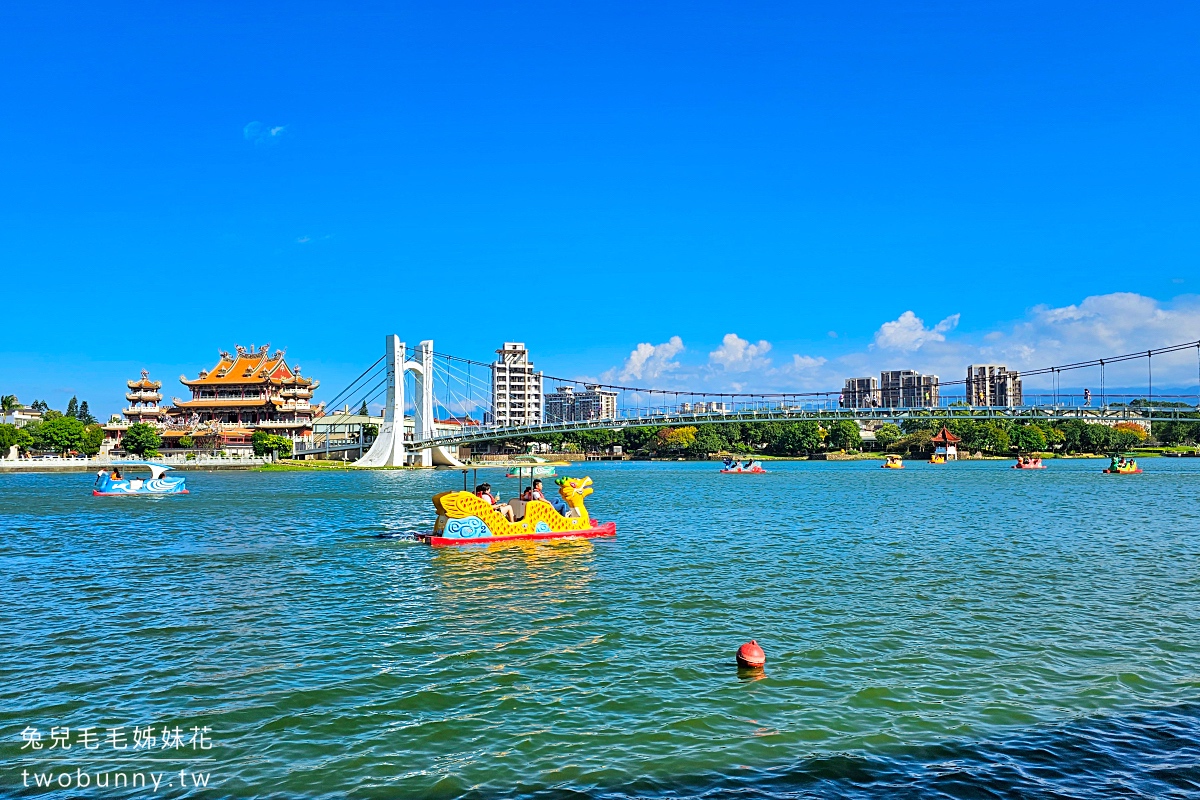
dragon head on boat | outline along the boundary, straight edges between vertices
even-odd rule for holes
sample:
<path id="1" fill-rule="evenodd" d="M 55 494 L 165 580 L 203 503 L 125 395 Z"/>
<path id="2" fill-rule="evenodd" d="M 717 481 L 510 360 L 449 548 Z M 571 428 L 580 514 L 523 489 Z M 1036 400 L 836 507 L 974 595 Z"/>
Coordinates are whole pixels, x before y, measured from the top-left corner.
<path id="1" fill-rule="evenodd" d="M 580 517 L 587 519 L 588 515 L 583 500 L 589 495 L 593 493 L 591 477 L 575 478 L 563 477 L 554 481 L 559 488 L 559 492 L 565 502 L 579 513 Z"/>

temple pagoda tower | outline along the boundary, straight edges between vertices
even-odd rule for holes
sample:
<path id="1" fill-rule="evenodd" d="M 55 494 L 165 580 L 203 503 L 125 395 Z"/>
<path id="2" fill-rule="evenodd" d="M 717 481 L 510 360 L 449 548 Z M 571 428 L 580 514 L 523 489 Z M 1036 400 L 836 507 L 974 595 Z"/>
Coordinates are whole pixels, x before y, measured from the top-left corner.
<path id="1" fill-rule="evenodd" d="M 128 391 L 125 396 L 131 404 L 122 410 L 126 425 L 138 422 L 156 424 L 163 422 L 166 417 L 166 409 L 159 405 L 162 398 L 160 391 L 162 385 L 160 381 L 151 381 L 148 376 L 148 370 L 142 369 L 140 380 L 132 380 L 127 382 Z"/>
<path id="2" fill-rule="evenodd" d="M 175 399 L 171 414 L 173 422 L 186 426 L 204 426 L 211 430 L 232 429 L 253 430 L 262 429 L 295 439 L 311 436 L 313 416 L 317 409 L 309 403 L 320 382 L 300 375 L 300 365 L 288 366 L 283 349 L 269 355 L 269 344 L 255 350 L 253 345 L 248 349 L 237 345 L 234 354 L 222 351 L 218 362 L 212 369 L 200 371 L 196 380 L 180 376 L 180 381 L 193 393 L 190 400 Z"/>

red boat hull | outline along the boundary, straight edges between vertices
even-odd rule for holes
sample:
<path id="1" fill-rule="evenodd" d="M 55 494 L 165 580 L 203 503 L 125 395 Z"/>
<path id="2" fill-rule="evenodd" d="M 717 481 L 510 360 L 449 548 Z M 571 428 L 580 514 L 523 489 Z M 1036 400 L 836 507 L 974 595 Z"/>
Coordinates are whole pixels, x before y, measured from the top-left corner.
<path id="1" fill-rule="evenodd" d="M 477 544 L 489 544 L 499 542 L 537 540 L 567 539 L 616 537 L 616 527 L 615 522 L 610 521 L 588 529 L 568 531 L 523 534 L 507 536 L 496 536 L 465 538 L 451 538 L 429 535 L 419 535 L 419 539 L 434 547 L 447 546 L 457 546 Z"/>

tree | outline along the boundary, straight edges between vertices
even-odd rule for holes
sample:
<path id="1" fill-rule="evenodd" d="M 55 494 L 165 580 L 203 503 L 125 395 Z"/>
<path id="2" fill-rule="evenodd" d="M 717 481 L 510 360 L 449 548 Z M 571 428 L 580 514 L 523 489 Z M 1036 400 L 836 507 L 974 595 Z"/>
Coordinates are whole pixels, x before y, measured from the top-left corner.
<path id="1" fill-rule="evenodd" d="M 30 406 L 30 409 L 44 414 L 50 410 L 48 403 L 41 400 L 34 400 Z"/>
<path id="2" fill-rule="evenodd" d="M 292 441 L 286 437 L 271 434 L 264 430 L 259 429 L 253 435 L 251 441 L 253 451 L 256 456 L 263 457 L 276 452 L 279 457 L 289 458 L 292 453 Z"/>
<path id="3" fill-rule="evenodd" d="M 1112 429 L 1102 424 L 1086 424 L 1081 434 L 1081 447 L 1084 451 L 1092 453 L 1104 453 L 1110 449 L 1112 442 Z"/>
<path id="4" fill-rule="evenodd" d="M 16 443 L 19 453 L 26 454 L 33 448 L 33 438 L 28 430 L 28 426 L 17 429 L 17 434 Z"/>
<path id="5" fill-rule="evenodd" d="M 98 424 L 94 423 L 85 426 L 81 442 L 78 449 L 85 455 L 90 457 L 98 454 L 102 447 L 104 440 L 104 431 Z"/>
<path id="6" fill-rule="evenodd" d="M 1190 422 L 1183 420 L 1160 422 L 1153 423 L 1153 434 L 1156 439 L 1164 444 L 1173 445 L 1200 441 L 1200 422 Z"/>
<path id="7" fill-rule="evenodd" d="M 829 443 L 832 448 L 842 450 L 858 448 L 861 444 L 861 434 L 857 423 L 851 420 L 840 420 L 831 427 L 829 433 Z"/>
<path id="8" fill-rule="evenodd" d="M 6 423 L 0 424 L 0 459 L 7 458 L 11 448 L 17 445 L 18 441 L 18 429 L 13 425 Z"/>
<path id="9" fill-rule="evenodd" d="M 1122 422 L 1114 425 L 1114 432 L 1129 433 L 1136 441 L 1139 444 L 1145 441 L 1148 435 L 1144 427 L 1132 422 Z"/>
<path id="10" fill-rule="evenodd" d="M 884 423 L 875 433 L 875 440 L 880 447 L 885 450 L 889 448 L 902 437 L 902 431 L 898 426 L 892 423 Z"/>
<path id="11" fill-rule="evenodd" d="M 7 424 L 9 415 L 19 409 L 20 405 L 16 395 L 6 395 L 0 396 L 0 410 L 3 416 L 3 422 Z"/>
<path id="12" fill-rule="evenodd" d="M 688 448 L 688 454 L 697 457 L 703 457 L 720 452 L 728 447 L 729 443 L 717 428 L 717 424 L 710 424 L 698 428 L 692 443 Z"/>
<path id="13" fill-rule="evenodd" d="M 156 452 L 161 445 L 161 438 L 155 428 L 149 424 L 140 422 L 130 425 L 122 439 L 122 446 L 128 453 L 143 457 L 150 452 Z"/>
<path id="14" fill-rule="evenodd" d="M 1118 426 L 1113 429 L 1110 439 L 1110 446 L 1113 450 L 1120 451 L 1124 451 L 1132 449 L 1140 444 L 1144 438 L 1144 430 L 1141 438 L 1131 430 L 1121 430 Z"/>
<path id="15" fill-rule="evenodd" d="M 1059 431 L 1063 438 L 1063 448 L 1066 452 L 1073 453 L 1083 450 L 1083 436 L 1087 426 L 1086 422 L 1075 419 L 1064 422 Z"/>
<path id="16" fill-rule="evenodd" d="M 918 453 L 931 452 L 934 448 L 932 441 L 933 431 L 928 428 L 920 428 L 911 433 L 903 438 L 899 443 L 902 449 L 907 453 L 917 452 Z"/>
<path id="17" fill-rule="evenodd" d="M 78 409 L 77 418 L 86 425 L 90 425 L 97 422 L 96 418 L 90 412 L 87 401 L 85 399 L 80 405 Z"/>
<path id="18" fill-rule="evenodd" d="M 64 455 L 73 450 L 78 450 L 82 443 L 84 431 L 84 424 L 72 417 L 61 416 L 47 420 L 40 424 L 34 434 L 34 443 L 37 448 L 43 450 L 49 450 Z"/>
<path id="19" fill-rule="evenodd" d="M 190 435 L 186 435 L 179 438 L 179 446 L 182 448 L 192 448 L 195 443 L 194 439 Z"/>
<path id="20" fill-rule="evenodd" d="M 1048 424 L 1042 424 L 1038 426 L 1044 436 L 1047 449 L 1059 449 L 1065 445 L 1066 438 L 1064 432 Z"/>
<path id="21" fill-rule="evenodd" d="M 625 430 L 623 439 L 626 449 L 631 452 L 641 452 L 653 449 L 657 441 L 657 435 L 660 429 L 655 427 L 640 427 Z"/>
<path id="22" fill-rule="evenodd" d="M 773 455 L 796 455 L 812 453 L 820 448 L 822 438 L 819 425 L 815 421 L 809 420 L 781 424 L 774 440 L 768 444 L 768 452 Z"/>
<path id="23" fill-rule="evenodd" d="M 362 416 L 369 416 L 369 409 L 366 400 L 364 399 L 361 404 L 358 414 Z"/>
<path id="24" fill-rule="evenodd" d="M 985 425 L 981 438 L 981 449 L 989 453 L 1007 455 L 1011 450 L 1011 437 L 1005 426 L 993 422 Z"/>
<path id="25" fill-rule="evenodd" d="M 1021 425 L 1015 429 L 1012 441 L 1016 446 L 1018 453 L 1023 454 L 1044 451 L 1046 447 L 1046 439 L 1041 429 L 1034 425 Z"/>
<path id="26" fill-rule="evenodd" d="M 72 396 L 67 405 L 64 416 L 72 418 L 78 418 L 78 402 L 76 396 Z"/>
<path id="27" fill-rule="evenodd" d="M 693 426 L 686 426 L 678 428 L 664 428 L 659 431 L 658 437 L 661 447 L 666 450 L 675 451 L 685 450 L 693 444 L 696 438 L 697 428 Z"/>

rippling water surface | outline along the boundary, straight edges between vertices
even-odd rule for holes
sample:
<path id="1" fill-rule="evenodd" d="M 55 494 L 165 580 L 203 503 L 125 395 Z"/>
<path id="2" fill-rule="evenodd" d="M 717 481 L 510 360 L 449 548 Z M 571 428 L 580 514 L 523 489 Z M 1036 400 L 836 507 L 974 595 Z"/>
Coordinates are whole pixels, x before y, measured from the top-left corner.
<path id="1" fill-rule="evenodd" d="M 89 474 L 0 475 L 0 763 L 0 795 L 75 796 L 80 791 L 22 789 L 22 770 L 197 769 L 213 775 L 204 796 L 745 796 L 1185 796 L 1200 791 L 1200 460 L 1147 459 L 1143 476 L 1101 477 L 1101 461 L 1057 461 L 1045 472 L 1018 472 L 997 461 L 886 471 L 869 462 L 771 464 L 768 476 L 721 476 L 712 463 L 592 464 L 564 471 L 594 478 L 593 516 L 618 520 L 618 539 L 436 550 L 389 536 L 424 529 L 432 522 L 431 493 L 462 486 L 459 472 L 187 473 L 192 495 L 172 498 L 92 498 Z M 141 751 L 20 749 L 25 728 L 148 726 L 211 726 L 214 749 Z M 769 654 L 764 677 L 739 676 L 731 656 L 739 643 L 753 636 Z"/>

